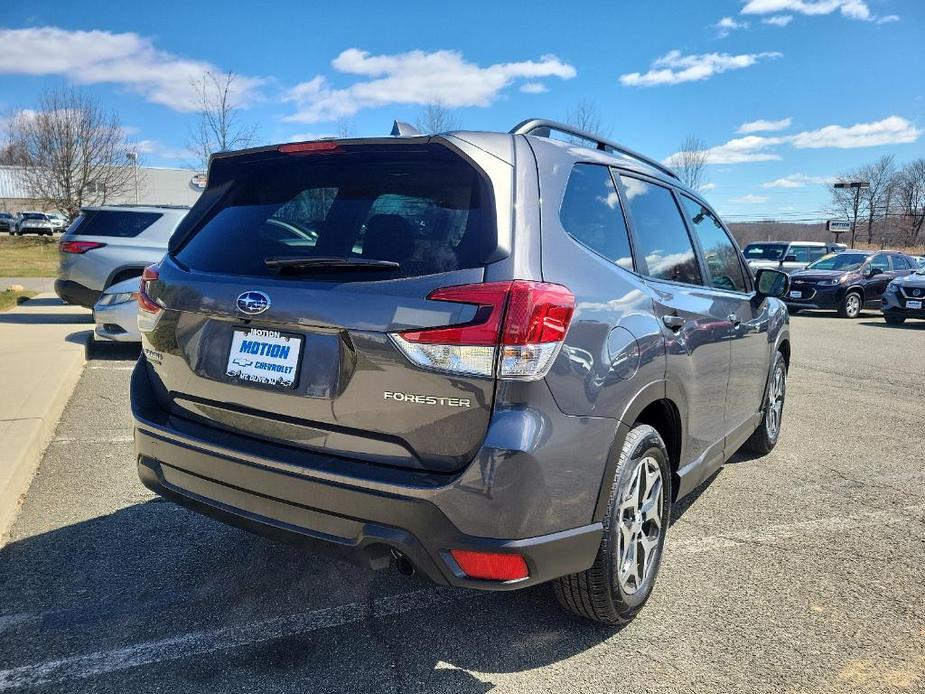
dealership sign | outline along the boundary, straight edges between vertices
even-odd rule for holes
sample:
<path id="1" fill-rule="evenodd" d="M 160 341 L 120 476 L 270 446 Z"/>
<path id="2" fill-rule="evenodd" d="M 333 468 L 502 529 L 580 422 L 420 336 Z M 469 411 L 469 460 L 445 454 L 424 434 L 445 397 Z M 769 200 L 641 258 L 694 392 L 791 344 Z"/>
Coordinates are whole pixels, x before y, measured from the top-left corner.
<path id="1" fill-rule="evenodd" d="M 830 220 L 827 223 L 827 231 L 832 232 L 846 232 L 850 231 L 850 223 L 846 221 Z"/>
<path id="2" fill-rule="evenodd" d="M 189 184 L 193 187 L 201 190 L 206 188 L 207 181 L 207 177 L 205 173 L 197 173 L 192 177 Z"/>

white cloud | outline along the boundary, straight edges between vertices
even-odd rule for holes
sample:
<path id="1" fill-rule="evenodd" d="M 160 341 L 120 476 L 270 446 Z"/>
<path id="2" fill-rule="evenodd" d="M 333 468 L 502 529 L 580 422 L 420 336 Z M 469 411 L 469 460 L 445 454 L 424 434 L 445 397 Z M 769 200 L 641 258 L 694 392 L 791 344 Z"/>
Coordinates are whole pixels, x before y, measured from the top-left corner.
<path id="1" fill-rule="evenodd" d="M 520 87 L 520 91 L 524 93 L 532 94 L 536 94 L 548 92 L 548 88 L 542 83 L 536 82 L 527 82 Z"/>
<path id="2" fill-rule="evenodd" d="M 891 19 L 879 18 L 873 14 L 865 0 L 748 0 L 740 12 L 746 15 L 752 14 L 759 15 L 792 12 L 810 16 L 828 15 L 837 11 L 844 17 L 856 20 L 881 22 L 881 20 L 892 21 L 898 20 L 897 15 L 889 15 Z"/>
<path id="3" fill-rule="evenodd" d="M 761 119 L 744 123 L 735 131 L 740 134 L 747 134 L 757 132 L 771 132 L 784 130 L 790 127 L 792 119 L 788 117 L 780 120 L 767 120 Z"/>
<path id="4" fill-rule="evenodd" d="M 905 119 L 897 116 L 892 116 L 876 122 L 856 124 L 849 127 L 831 125 L 816 130 L 803 132 L 793 136 L 791 141 L 795 148 L 852 148 L 909 143 L 916 141 L 922 132 Z"/>
<path id="5" fill-rule="evenodd" d="M 882 120 L 850 126 L 831 125 L 815 130 L 802 132 L 792 135 L 769 136 L 749 135 L 732 139 L 725 143 L 705 150 L 708 164 L 732 164 L 782 159 L 776 148 L 787 143 L 797 149 L 818 148 L 856 148 L 915 142 L 923 132 L 905 119 L 897 116 L 891 116 Z M 663 161 L 667 166 L 677 165 L 679 154 L 674 153 Z"/>
<path id="6" fill-rule="evenodd" d="M 699 188 L 699 192 L 706 192 L 717 188 L 717 184 L 710 182 L 702 184 Z"/>
<path id="7" fill-rule="evenodd" d="M 892 22 L 899 21 L 900 17 L 897 15 L 889 15 L 881 17 L 876 19 L 876 23 L 879 24 L 891 23 Z"/>
<path id="8" fill-rule="evenodd" d="M 650 71 L 643 73 L 636 72 L 621 75 L 618 80 L 625 86 L 633 86 L 646 87 L 703 80 L 724 72 L 746 68 L 756 64 L 759 60 L 781 57 L 781 53 L 774 52 L 734 55 L 723 53 L 714 53 L 695 55 L 682 55 L 679 50 L 672 50 L 652 63 Z"/>
<path id="9" fill-rule="evenodd" d="M 810 176 L 800 173 L 796 173 L 771 181 L 761 184 L 761 187 L 766 189 L 783 188 L 789 189 L 804 187 L 811 184 L 828 184 L 834 181 L 835 177 L 817 176 Z"/>
<path id="10" fill-rule="evenodd" d="M 716 24 L 712 25 L 712 28 L 717 29 L 717 38 L 724 38 L 734 31 L 748 28 L 749 24 L 748 22 L 740 22 L 730 17 L 722 17 Z"/>
<path id="11" fill-rule="evenodd" d="M 731 198 L 729 202 L 749 204 L 759 204 L 767 202 L 768 198 L 767 196 L 748 194 L 735 198 Z"/>
<path id="12" fill-rule="evenodd" d="M 786 27 L 793 19 L 792 15 L 777 15 L 760 20 L 764 24 L 780 27 Z"/>
<path id="13" fill-rule="evenodd" d="M 297 105 L 297 112 L 284 119 L 291 122 L 314 123 L 353 115 L 362 109 L 393 104 L 418 104 L 437 103 L 449 108 L 488 106 L 496 100 L 501 92 L 517 80 L 550 77 L 570 79 L 576 75 L 575 68 L 552 55 L 543 55 L 540 60 L 497 64 L 484 67 L 466 61 L 458 51 L 441 50 L 429 53 L 419 50 L 398 54 L 372 56 L 367 52 L 352 48 L 344 51 L 332 61 L 332 67 L 340 73 L 368 78 L 344 88 L 335 88 L 324 75 L 320 75 L 291 89 L 285 98 Z"/>
<path id="14" fill-rule="evenodd" d="M 55 75 L 63 77 L 76 84 L 116 83 L 142 94 L 147 100 L 180 111 L 192 111 L 196 109 L 195 91 L 190 82 L 206 72 L 218 69 L 208 62 L 185 59 L 155 48 L 151 40 L 135 33 L 114 33 L 106 31 L 70 31 L 52 27 L 18 29 L 0 29 L 0 74 L 44 76 Z M 255 77 L 237 76 L 234 84 L 237 100 L 244 103 L 253 99 L 263 80 Z"/>

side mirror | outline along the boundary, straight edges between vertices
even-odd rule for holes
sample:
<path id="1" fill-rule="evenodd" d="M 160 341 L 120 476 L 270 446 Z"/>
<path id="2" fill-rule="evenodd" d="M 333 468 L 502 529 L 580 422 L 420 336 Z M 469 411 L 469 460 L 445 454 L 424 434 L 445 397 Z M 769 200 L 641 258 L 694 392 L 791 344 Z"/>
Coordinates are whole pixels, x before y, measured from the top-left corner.
<path id="1" fill-rule="evenodd" d="M 872 277 L 876 275 L 881 274 L 884 272 L 881 268 L 875 267 L 869 267 L 866 273 L 867 277 Z"/>
<path id="2" fill-rule="evenodd" d="M 797 262 L 797 258 L 796 255 L 790 254 L 792 255 L 788 255 L 784 258 L 784 262 Z"/>
<path id="3" fill-rule="evenodd" d="M 756 274 L 756 278 L 755 285 L 757 294 L 759 298 L 770 297 L 780 298 L 786 295 L 789 289 L 790 283 L 790 277 L 786 273 L 775 270 L 767 269 L 760 269 Z"/>

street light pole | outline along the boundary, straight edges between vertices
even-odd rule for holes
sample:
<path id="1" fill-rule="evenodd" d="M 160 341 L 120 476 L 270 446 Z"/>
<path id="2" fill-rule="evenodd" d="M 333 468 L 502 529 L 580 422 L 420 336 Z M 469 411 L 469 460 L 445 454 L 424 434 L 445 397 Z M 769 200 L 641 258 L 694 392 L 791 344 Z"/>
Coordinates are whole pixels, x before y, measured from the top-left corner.
<path id="1" fill-rule="evenodd" d="M 855 192 L 853 206 L 853 216 L 851 224 L 850 247 L 855 249 L 856 235 L 856 228 L 859 208 L 860 192 L 863 189 L 869 188 L 869 182 L 865 181 L 855 181 L 853 182 L 841 182 L 835 183 L 833 187 L 837 189 L 844 189 L 853 188 Z"/>
<path id="2" fill-rule="evenodd" d="M 134 199 L 136 206 L 139 201 L 137 161 L 138 157 L 137 152 L 133 150 L 126 153 L 128 158 L 132 163 L 134 183 Z"/>

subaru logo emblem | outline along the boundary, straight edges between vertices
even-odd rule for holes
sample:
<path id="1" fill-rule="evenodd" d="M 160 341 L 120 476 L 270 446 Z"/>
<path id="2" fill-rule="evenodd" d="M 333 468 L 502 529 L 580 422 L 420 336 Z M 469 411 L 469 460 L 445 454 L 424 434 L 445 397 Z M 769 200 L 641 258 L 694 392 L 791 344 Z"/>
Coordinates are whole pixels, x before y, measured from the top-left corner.
<path id="1" fill-rule="evenodd" d="M 243 293 L 238 296 L 236 300 L 236 305 L 239 311 L 245 314 L 252 315 L 260 314 L 269 308 L 271 302 L 269 296 L 265 293 L 260 291 L 252 290 Z"/>

